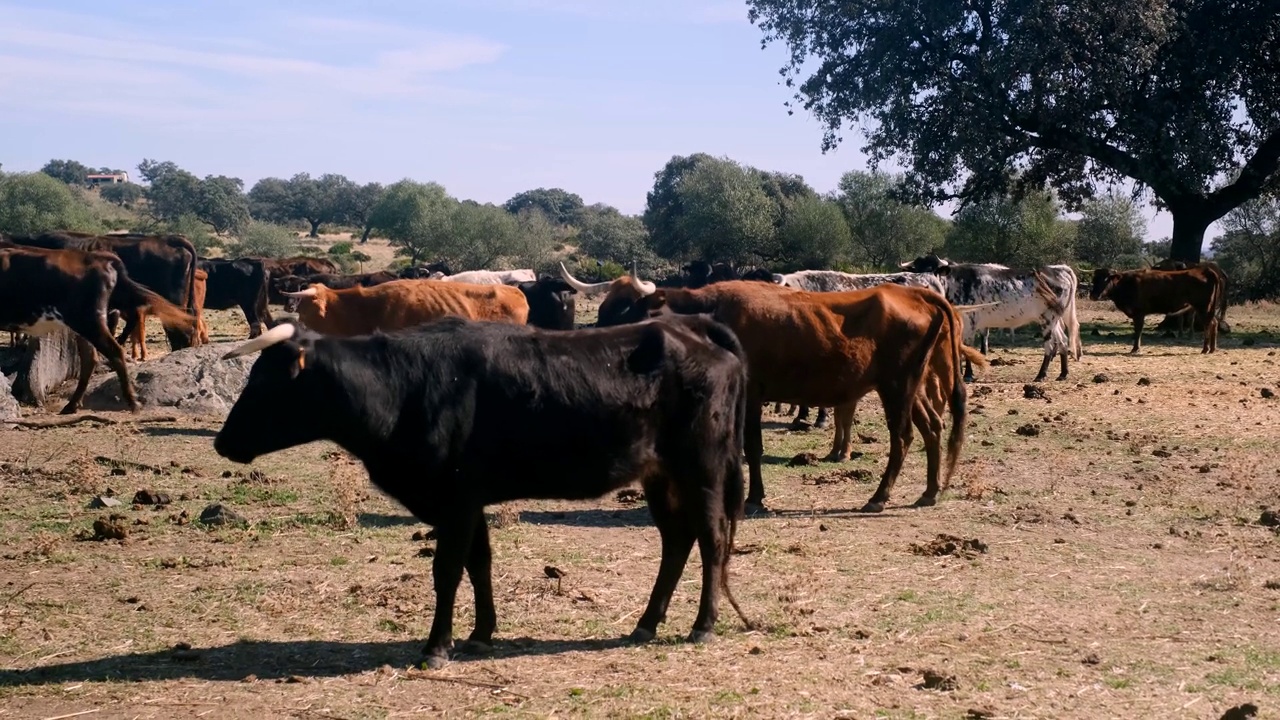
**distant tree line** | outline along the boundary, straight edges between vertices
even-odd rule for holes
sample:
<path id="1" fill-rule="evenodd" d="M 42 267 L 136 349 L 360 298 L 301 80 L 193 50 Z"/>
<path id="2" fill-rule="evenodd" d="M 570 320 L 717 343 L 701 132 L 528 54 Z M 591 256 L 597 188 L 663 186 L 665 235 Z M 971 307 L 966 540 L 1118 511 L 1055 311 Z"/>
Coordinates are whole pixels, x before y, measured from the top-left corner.
<path id="1" fill-rule="evenodd" d="M 440 184 L 403 180 L 389 185 L 357 183 L 337 174 L 263 178 L 246 191 L 240 178 L 210 175 L 201 178 L 171 162 L 145 159 L 137 167 L 141 183 L 115 183 L 89 191 L 82 183 L 90 168 L 72 160 L 54 160 L 38 173 L 0 175 L 0 231 L 26 233 L 62 228 L 93 231 L 116 229 L 179 232 L 192 238 L 204 252 L 220 246 L 230 254 L 283 255 L 299 251 L 299 234 L 317 238 L 323 230 L 349 233 L 352 240 L 331 246 L 343 263 L 357 267 L 369 257 L 353 248 L 375 234 L 394 244 L 403 264 L 442 260 L 459 269 L 532 267 L 551 272 L 557 259 L 568 259 L 586 277 L 609 278 L 635 266 L 650 278 L 676 272 L 693 259 L 783 270 L 830 268 L 869 272 L 893 270 L 899 262 L 933 251 L 956 260 L 1024 266 L 1069 262 L 1084 272 L 1094 267 L 1138 268 L 1168 256 L 1169 239 L 1145 244 L 1146 224 L 1131 196 L 1102 193 L 1080 203 L 1077 217 L 1069 218 L 1054 191 L 1045 189 L 979 197 L 963 203 L 950 221 L 908 198 L 906 176 L 856 170 L 845 174 L 834 191 L 820 194 L 797 175 L 761 170 L 726 158 L 700 154 L 673 157 L 656 174 L 643 213 L 631 216 L 605 204 L 586 205 L 580 196 L 556 187 L 523 191 L 499 206 L 454 197 Z M 1269 193 L 1228 213 L 1221 222 L 1226 232 L 1212 243 L 1214 257 L 1232 277 L 1233 300 L 1280 298 L 1280 199 Z"/>

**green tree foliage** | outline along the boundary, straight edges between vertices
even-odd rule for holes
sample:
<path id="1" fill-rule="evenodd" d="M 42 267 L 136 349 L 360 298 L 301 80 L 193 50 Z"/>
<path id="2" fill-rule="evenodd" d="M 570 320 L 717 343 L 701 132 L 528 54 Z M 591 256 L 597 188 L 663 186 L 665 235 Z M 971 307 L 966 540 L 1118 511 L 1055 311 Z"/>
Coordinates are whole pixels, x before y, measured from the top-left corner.
<path id="1" fill-rule="evenodd" d="M 320 227 L 325 224 L 352 223 L 366 230 L 369 213 L 381 195 L 382 186 L 376 182 L 361 186 L 338 174 L 325 174 L 315 179 L 307 173 L 299 173 L 287 180 L 272 177 L 259 180 L 248 193 L 250 212 L 256 218 L 278 223 L 305 222 L 309 225 L 309 237 L 318 237 Z"/>
<path id="2" fill-rule="evenodd" d="M 1172 256 L 1185 260 L 1198 260 L 1204 232 L 1210 223 L 1280 181 L 1280 73 L 1276 70 L 1275 49 L 1280 42 L 1280 16 L 1274 2 L 1209 2 L 1205 0 L 1088 0 L 1066 3 L 1044 0 L 917 3 L 898 0 L 816 3 L 811 0 L 748 0 L 750 20 L 762 28 L 765 43 L 782 42 L 791 53 L 782 73 L 797 90 L 794 101 L 826 124 L 824 150 L 836 146 L 850 122 L 865 127 L 873 161 L 898 156 L 906 162 L 909 188 L 930 202 L 950 197 L 973 199 L 1002 196 L 1010 185 L 1033 192 L 1050 182 L 1072 208 L 1091 194 L 1096 181 L 1129 178 L 1153 194 L 1173 215 Z"/>
<path id="3" fill-rule="evenodd" d="M 840 205 L 833 200 L 810 196 L 790 203 L 778 234 L 779 244 L 779 256 L 784 259 L 776 267 L 783 272 L 801 269 L 827 269 L 841 264 L 850 255 L 851 233 Z"/>
<path id="4" fill-rule="evenodd" d="M 1280 298 L 1280 193 L 1273 193 L 1243 204 L 1223 217 L 1224 234 L 1214 239 L 1211 245 L 1214 259 L 1229 276 L 1228 291 L 1233 301 L 1274 300 Z"/>
<path id="5" fill-rule="evenodd" d="M 1085 201 L 1081 209 L 1082 217 L 1077 226 L 1075 250 L 1077 259 L 1096 267 L 1133 268 L 1141 264 L 1143 240 L 1146 234 L 1146 222 L 1133 201 L 1129 198 L 1113 195 L 1107 195 Z"/>
<path id="6" fill-rule="evenodd" d="M 230 257 L 248 256 L 280 258 L 296 254 L 299 248 L 296 235 L 285 226 L 257 221 L 249 221 L 235 242 L 228 248 Z"/>
<path id="7" fill-rule="evenodd" d="M 897 263 L 918 257 L 941 246 L 948 228 L 947 222 L 928 208 L 904 203 L 895 196 L 894 191 L 903 178 L 876 172 L 851 171 L 842 176 L 836 196 L 851 233 L 851 259 L 855 265 L 886 269 L 896 267 Z"/>
<path id="8" fill-rule="evenodd" d="M 256 182 L 246 195 L 250 213 L 255 220 L 280 224 L 289 222 L 294 219 L 291 188 L 288 181 L 274 177 L 266 177 Z"/>
<path id="9" fill-rule="evenodd" d="M 584 208 L 579 223 L 579 233 L 576 239 L 580 253 L 595 259 L 610 262 L 629 267 L 634 261 L 639 267 L 641 272 L 651 276 L 657 264 L 656 257 L 648 244 L 648 234 L 640 217 L 625 215 L 615 208 L 605 204 L 595 204 Z"/>
<path id="10" fill-rule="evenodd" d="M 389 186 L 370 212 L 369 224 L 397 247 L 397 255 L 409 258 L 414 265 L 430 259 L 440 259 L 433 256 L 449 231 L 457 201 L 446 192 L 444 187 L 436 183 L 419 183 L 406 179 Z"/>
<path id="11" fill-rule="evenodd" d="M 89 232 L 99 232 L 103 229 L 92 215 L 88 207 L 67 184 L 42 172 L 0 175 L 0 232 L 23 235 L 59 230 L 73 230 Z"/>
<path id="12" fill-rule="evenodd" d="M 115 183 L 103 185 L 99 190 L 99 196 L 104 200 L 119 206 L 128 208 L 133 206 L 144 197 L 144 189 L 138 184 L 128 182 L 124 183 Z"/>
<path id="13" fill-rule="evenodd" d="M 170 161 L 161 162 L 145 159 L 138 166 L 141 175 L 149 184 L 145 192 L 149 214 L 158 221 L 172 222 L 183 216 L 194 216 L 218 233 L 237 233 L 249 223 L 249 206 L 243 191 L 243 182 L 238 178 L 211 175 L 201 179 Z"/>
<path id="14" fill-rule="evenodd" d="M 1059 207 L 1049 192 L 1026 194 L 1021 199 L 993 198 L 971 203 L 958 212 L 946 238 L 945 251 L 950 258 L 960 261 L 997 263 L 1013 267 L 1035 267 L 1071 260 L 1075 227 L 1060 217 Z"/>
<path id="15" fill-rule="evenodd" d="M 559 188 L 538 188 L 517 194 L 502 205 L 510 214 L 517 215 L 528 209 L 538 209 L 552 223 L 560 225 L 577 225 L 584 206 L 582 198 L 578 195 Z"/>
<path id="16" fill-rule="evenodd" d="M 370 235 L 372 228 L 369 222 L 372 210 L 377 204 L 386 190 L 381 183 L 372 182 L 362 185 L 351 184 L 342 191 L 339 201 L 345 222 L 361 229 L 362 233 L 360 243 L 366 243 Z"/>
<path id="17" fill-rule="evenodd" d="M 651 244 L 656 253 L 667 258 L 682 258 L 689 250 L 689 244 L 677 226 L 684 209 L 684 199 L 680 192 L 686 175 L 701 164 L 718 162 L 716 158 L 704 153 L 697 153 L 689 156 L 673 156 L 655 175 L 654 187 L 647 195 L 645 211 L 642 216 L 643 223 L 649 234 Z"/>
<path id="18" fill-rule="evenodd" d="M 87 182 L 87 176 L 95 172 L 93 169 L 77 161 L 54 159 L 45 164 L 39 171 L 69 185 L 84 186 Z"/>

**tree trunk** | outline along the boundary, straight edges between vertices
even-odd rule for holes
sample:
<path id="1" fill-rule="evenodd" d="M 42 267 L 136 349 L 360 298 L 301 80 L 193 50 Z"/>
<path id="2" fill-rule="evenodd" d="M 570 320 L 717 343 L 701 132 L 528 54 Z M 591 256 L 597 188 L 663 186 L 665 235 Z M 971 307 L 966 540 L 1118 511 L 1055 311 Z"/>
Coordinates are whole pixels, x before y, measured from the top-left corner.
<path id="1" fill-rule="evenodd" d="M 308 218 L 307 220 L 311 227 L 309 237 L 314 238 L 318 238 L 318 229 L 321 224 L 321 220 L 315 220 Z"/>
<path id="2" fill-rule="evenodd" d="M 366 226 L 363 231 L 360 243 L 363 244 L 367 243 L 372 230 L 372 226 Z"/>
<path id="3" fill-rule="evenodd" d="M 1179 260 L 1189 263 L 1196 263 L 1200 261 L 1205 232 L 1213 220 L 1209 215 L 1199 208 L 1176 208 L 1170 208 L 1173 218 L 1173 231 L 1171 240 L 1170 259 Z"/>
<path id="4" fill-rule="evenodd" d="M 64 382 L 78 377 L 80 364 L 75 333 L 65 328 L 60 328 L 46 335 L 30 337 L 13 383 L 13 394 L 21 403 L 42 407 Z"/>

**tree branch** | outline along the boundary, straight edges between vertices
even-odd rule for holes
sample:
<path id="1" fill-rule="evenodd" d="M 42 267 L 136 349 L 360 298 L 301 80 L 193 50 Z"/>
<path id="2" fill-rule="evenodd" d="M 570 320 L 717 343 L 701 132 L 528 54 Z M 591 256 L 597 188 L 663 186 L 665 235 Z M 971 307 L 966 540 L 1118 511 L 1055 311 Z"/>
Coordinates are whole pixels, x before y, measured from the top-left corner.
<path id="1" fill-rule="evenodd" d="M 1258 197 L 1266 183 L 1280 168 L 1280 128 L 1272 132 L 1243 167 L 1238 177 L 1234 182 L 1211 193 L 1207 197 L 1209 207 L 1216 217 L 1220 217 L 1236 207 L 1251 199 Z"/>

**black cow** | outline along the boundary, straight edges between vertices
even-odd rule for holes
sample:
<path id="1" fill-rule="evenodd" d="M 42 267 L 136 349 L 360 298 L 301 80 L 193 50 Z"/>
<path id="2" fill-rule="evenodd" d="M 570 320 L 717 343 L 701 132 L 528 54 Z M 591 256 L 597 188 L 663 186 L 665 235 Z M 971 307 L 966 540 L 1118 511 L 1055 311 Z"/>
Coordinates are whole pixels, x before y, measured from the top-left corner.
<path id="1" fill-rule="evenodd" d="M 476 624 L 468 642 L 476 649 L 488 649 L 497 623 L 491 583 L 491 551 L 483 507 L 521 498 L 590 499 L 640 481 L 662 540 L 662 561 L 650 600 L 630 638 L 643 642 L 655 636 L 694 542 L 699 544 L 703 565 L 700 607 L 689 640 L 698 642 L 711 637 L 718 610 L 718 585 L 742 616 L 727 586 L 728 562 L 744 500 L 742 469 L 746 373 L 740 343 L 726 327 L 702 317 L 662 319 L 631 326 L 560 332 L 449 317 L 400 332 L 348 338 L 324 337 L 285 322 L 228 354 L 230 358 L 262 349 L 244 388 L 214 442 L 216 453 L 238 463 L 316 440 L 332 440 L 362 460 L 372 482 L 438 531 L 432 571 L 436 595 L 435 616 L 424 653 L 430 668 L 444 664 L 452 643 L 454 598 L 465 566 L 475 592 Z"/>
<path id="2" fill-rule="evenodd" d="M 541 275 L 538 280 L 521 282 L 517 286 L 525 295 L 529 308 L 527 324 L 545 329 L 560 330 L 573 330 L 575 325 L 576 304 L 574 296 L 577 292 L 563 280 L 549 275 Z"/>
<path id="3" fill-rule="evenodd" d="M 434 273 L 438 272 L 446 276 L 454 274 L 447 262 L 442 261 L 424 265 L 412 266 L 401 269 L 398 274 L 401 279 L 423 279 L 430 278 Z"/>
<path id="4" fill-rule="evenodd" d="M 276 281 L 287 276 L 306 276 L 323 273 L 336 274 L 340 272 L 340 268 L 332 261 L 326 258 L 306 256 L 296 256 L 288 258 L 259 258 L 264 264 L 268 273 L 268 303 L 282 305 L 286 302 L 284 296 L 280 295 L 276 288 Z"/>
<path id="5" fill-rule="evenodd" d="M 260 258 L 243 257 L 232 260 L 224 259 L 199 259 L 199 268 L 208 273 L 203 309 L 222 310 L 239 307 L 244 314 L 250 330 L 249 338 L 257 337 L 273 324 L 268 307 L 268 271 Z"/>

